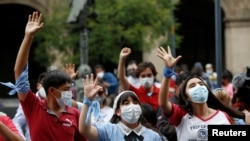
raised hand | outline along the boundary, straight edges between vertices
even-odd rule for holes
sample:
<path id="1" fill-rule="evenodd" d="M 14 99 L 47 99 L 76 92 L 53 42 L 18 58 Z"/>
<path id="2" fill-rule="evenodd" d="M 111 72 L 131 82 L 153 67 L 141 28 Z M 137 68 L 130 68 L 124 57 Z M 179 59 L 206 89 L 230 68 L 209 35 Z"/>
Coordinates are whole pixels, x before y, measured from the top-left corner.
<path id="1" fill-rule="evenodd" d="M 166 50 L 162 47 L 158 48 L 157 56 L 164 61 L 165 65 L 169 68 L 173 68 L 181 58 L 183 56 L 179 56 L 176 58 L 175 59 L 172 55 L 170 47 L 168 45 L 168 51 L 164 51 Z"/>
<path id="2" fill-rule="evenodd" d="M 98 78 L 97 76 L 95 80 L 94 81 L 94 76 L 95 75 L 91 74 L 90 78 L 89 75 L 86 75 L 86 78 L 82 80 L 84 90 L 84 94 L 88 99 L 93 100 L 96 96 L 98 93 L 99 92 L 103 91 L 101 86 L 96 84 L 98 84 Z"/>
<path id="3" fill-rule="evenodd" d="M 34 35 L 35 31 L 36 32 L 43 27 L 42 19 L 42 15 L 40 12 L 40 14 L 37 12 L 33 12 L 33 14 L 31 15 L 29 15 L 28 21 L 25 29 L 25 33 L 30 33 L 28 34 Z"/>
<path id="4" fill-rule="evenodd" d="M 78 71 L 75 71 L 75 64 L 65 64 L 64 71 L 73 79 L 75 79 L 76 75 L 77 77 Z"/>
<path id="5" fill-rule="evenodd" d="M 129 56 L 130 52 L 131 54 L 131 49 L 127 47 L 125 47 L 121 50 L 120 55 L 120 59 L 127 58 L 125 57 Z"/>

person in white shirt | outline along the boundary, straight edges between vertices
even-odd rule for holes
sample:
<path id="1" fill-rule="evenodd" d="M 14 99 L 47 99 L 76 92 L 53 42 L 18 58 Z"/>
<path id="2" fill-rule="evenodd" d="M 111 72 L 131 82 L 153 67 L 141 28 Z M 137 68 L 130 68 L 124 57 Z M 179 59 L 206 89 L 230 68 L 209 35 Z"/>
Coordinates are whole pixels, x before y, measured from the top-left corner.
<path id="1" fill-rule="evenodd" d="M 173 74 L 173 68 L 181 58 L 181 56 L 174 58 L 171 53 L 170 46 L 167 51 L 161 46 L 158 50 L 157 56 L 164 62 L 165 66 L 163 73 L 164 77 L 162 81 L 159 98 L 159 104 L 163 110 L 165 115 L 174 126 L 176 126 L 177 137 L 179 141 L 186 140 L 201 140 L 205 141 L 208 140 L 208 124 L 219 125 L 230 125 L 231 121 L 229 116 L 235 117 L 243 119 L 245 117 L 243 113 L 237 110 L 230 106 L 224 104 L 218 100 L 208 87 L 205 81 L 201 75 L 192 74 L 183 82 L 179 96 L 179 105 L 174 104 L 170 102 L 168 97 L 169 89 L 169 83 L 170 79 Z"/>

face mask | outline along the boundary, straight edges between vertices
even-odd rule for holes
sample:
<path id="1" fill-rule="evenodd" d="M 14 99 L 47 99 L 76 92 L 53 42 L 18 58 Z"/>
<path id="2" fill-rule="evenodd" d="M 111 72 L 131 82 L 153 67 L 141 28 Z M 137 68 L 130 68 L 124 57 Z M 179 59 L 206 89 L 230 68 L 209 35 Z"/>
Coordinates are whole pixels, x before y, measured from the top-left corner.
<path id="1" fill-rule="evenodd" d="M 137 122 L 140 117 L 141 113 L 142 113 L 141 108 L 139 104 L 128 104 L 130 105 L 126 105 L 122 106 L 121 111 L 122 114 L 121 115 L 122 119 L 126 121 L 128 123 L 133 124 Z"/>
<path id="2" fill-rule="evenodd" d="M 102 79 L 104 75 L 104 72 L 99 72 L 98 74 L 97 72 L 97 77 L 100 79 Z"/>
<path id="3" fill-rule="evenodd" d="M 62 107 L 69 104 L 71 99 L 72 99 L 72 91 L 62 91 L 61 94 L 61 98 L 57 98 L 56 100 L 59 106 Z"/>
<path id="4" fill-rule="evenodd" d="M 206 73 L 208 74 L 212 74 L 212 70 L 207 70 Z"/>
<path id="5" fill-rule="evenodd" d="M 39 96 L 42 98 L 46 98 L 46 93 L 43 87 L 40 87 L 38 91 Z"/>
<path id="6" fill-rule="evenodd" d="M 198 85 L 194 87 L 189 90 L 189 94 L 191 98 L 191 101 L 195 103 L 205 103 L 207 101 L 208 95 L 208 89 L 204 86 L 202 86 Z"/>
<path id="7" fill-rule="evenodd" d="M 102 104 L 104 100 L 105 99 L 101 96 L 97 96 L 93 99 L 99 102 L 99 104 Z"/>
<path id="8" fill-rule="evenodd" d="M 141 85 L 146 88 L 149 88 L 153 85 L 154 79 L 153 77 L 146 77 L 144 78 L 140 78 L 139 80 Z"/>

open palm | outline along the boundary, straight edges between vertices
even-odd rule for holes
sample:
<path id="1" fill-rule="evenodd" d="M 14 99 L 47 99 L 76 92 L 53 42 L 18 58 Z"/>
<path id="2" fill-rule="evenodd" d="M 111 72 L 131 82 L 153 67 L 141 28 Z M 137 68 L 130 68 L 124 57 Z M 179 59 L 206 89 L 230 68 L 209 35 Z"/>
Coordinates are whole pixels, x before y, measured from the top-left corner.
<path id="1" fill-rule="evenodd" d="M 26 26 L 25 33 L 29 33 L 33 35 L 34 33 L 43 27 L 42 18 L 42 14 L 37 13 L 39 12 L 34 12 L 32 13 L 34 14 L 30 15 L 29 16 L 28 22 Z"/>
<path id="2" fill-rule="evenodd" d="M 176 58 L 173 57 L 171 51 L 170 47 L 168 45 L 168 51 L 167 51 L 162 47 L 158 48 L 157 56 L 164 61 L 165 65 L 170 68 L 173 68 L 181 58 L 181 56 L 179 56 Z"/>

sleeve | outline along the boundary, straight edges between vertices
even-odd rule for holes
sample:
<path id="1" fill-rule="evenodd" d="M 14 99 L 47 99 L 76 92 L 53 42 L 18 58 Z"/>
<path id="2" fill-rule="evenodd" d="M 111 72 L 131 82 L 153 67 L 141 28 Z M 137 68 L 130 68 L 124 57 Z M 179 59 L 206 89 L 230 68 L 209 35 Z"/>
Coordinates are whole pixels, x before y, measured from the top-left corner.
<path id="1" fill-rule="evenodd" d="M 14 133 L 18 135 L 20 135 L 16 127 L 11 119 L 7 116 L 0 116 L 0 119 L 4 125 L 5 125 Z"/>
<path id="2" fill-rule="evenodd" d="M 23 109 L 24 115 L 25 113 L 26 120 L 28 120 L 32 115 L 36 115 L 36 112 L 39 110 L 37 110 L 40 105 L 40 101 L 31 90 L 28 93 L 28 94 L 24 101 L 20 101 L 21 105 Z"/>
<path id="3" fill-rule="evenodd" d="M 16 127 L 20 135 L 24 138 L 25 138 L 24 135 L 22 128 L 26 123 L 26 119 L 24 114 L 23 111 L 23 110 L 20 104 L 19 105 L 17 109 L 17 111 L 13 119 L 12 119 L 14 124 Z"/>
<path id="4" fill-rule="evenodd" d="M 110 87 L 114 86 L 113 87 L 118 85 L 118 82 L 116 78 L 113 74 L 109 73 L 107 73 L 107 79 L 108 81 L 107 82 L 109 83 Z"/>
<path id="5" fill-rule="evenodd" d="M 186 113 L 184 110 L 184 109 L 181 108 L 177 105 L 173 103 L 172 104 L 172 112 L 170 116 L 168 117 L 167 117 L 171 124 L 175 126 L 178 126 L 181 121 L 183 117 Z"/>
<path id="6" fill-rule="evenodd" d="M 97 141 L 106 141 L 104 140 L 108 139 L 108 133 L 111 133 L 111 130 L 109 129 L 113 128 L 108 126 L 112 124 L 94 124 L 94 125 L 96 128 L 98 132 L 98 136 Z"/>

